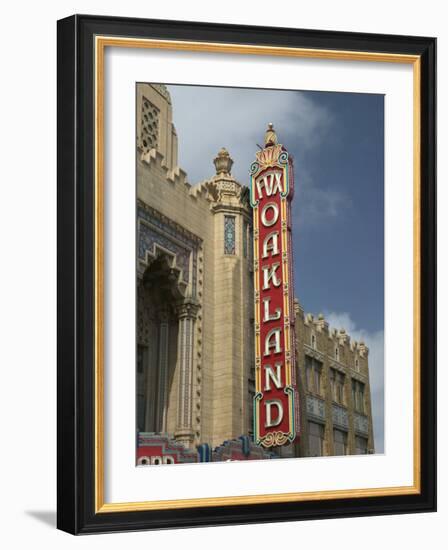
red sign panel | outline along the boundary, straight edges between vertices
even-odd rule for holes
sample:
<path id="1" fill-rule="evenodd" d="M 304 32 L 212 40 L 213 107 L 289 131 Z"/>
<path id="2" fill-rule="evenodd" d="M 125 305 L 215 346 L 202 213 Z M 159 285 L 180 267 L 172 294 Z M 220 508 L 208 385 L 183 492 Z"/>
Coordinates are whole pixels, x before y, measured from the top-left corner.
<path id="1" fill-rule="evenodd" d="M 251 204 L 253 208 L 254 242 L 255 339 L 256 394 L 254 400 L 254 425 L 255 442 L 266 447 L 278 446 L 291 443 L 296 438 L 298 430 L 298 398 L 296 385 L 294 316 L 290 205 L 293 195 L 293 179 L 292 160 L 283 146 L 276 143 L 276 137 L 271 129 L 270 137 L 274 141 L 269 141 L 265 148 L 256 154 L 257 160 L 251 166 Z"/>
<path id="2" fill-rule="evenodd" d="M 142 432 L 138 434 L 137 462 L 137 466 L 154 465 L 174 464 L 181 463 L 198 462 L 197 452 L 187 449 L 181 444 L 165 435 Z"/>

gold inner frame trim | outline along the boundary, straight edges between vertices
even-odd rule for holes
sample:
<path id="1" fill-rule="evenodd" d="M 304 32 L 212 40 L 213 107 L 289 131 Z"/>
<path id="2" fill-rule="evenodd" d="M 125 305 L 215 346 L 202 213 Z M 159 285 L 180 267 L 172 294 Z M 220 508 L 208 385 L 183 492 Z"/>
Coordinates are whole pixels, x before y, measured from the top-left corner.
<path id="1" fill-rule="evenodd" d="M 95 464 L 95 513 L 121 512 L 268 503 L 292 502 L 421 494 L 421 466 L 420 445 L 421 441 L 420 402 L 420 327 L 421 305 L 420 273 L 421 265 L 420 169 L 421 144 L 420 140 L 421 112 L 420 90 L 421 84 L 421 56 L 413 55 L 269 46 L 263 46 L 206 42 L 126 38 L 115 36 L 96 36 L 94 44 L 95 74 L 95 248 L 95 402 Z M 409 486 L 305 492 L 300 492 L 151 501 L 112 503 L 104 502 L 104 202 L 104 56 L 106 47 L 138 48 L 197 52 L 294 57 L 317 59 L 399 63 L 413 64 L 413 262 L 414 334 L 413 353 L 413 485 Z"/>

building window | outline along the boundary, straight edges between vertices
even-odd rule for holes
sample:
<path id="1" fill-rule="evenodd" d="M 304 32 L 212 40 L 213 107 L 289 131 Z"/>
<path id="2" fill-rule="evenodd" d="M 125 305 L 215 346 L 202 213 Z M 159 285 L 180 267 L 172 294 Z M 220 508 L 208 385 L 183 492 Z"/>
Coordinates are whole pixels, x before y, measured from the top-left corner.
<path id="1" fill-rule="evenodd" d="M 312 333 L 311 336 L 311 345 L 312 349 L 316 349 L 317 345 L 316 347 L 316 337 L 314 333 Z"/>
<path id="2" fill-rule="evenodd" d="M 308 430 L 309 456 L 314 457 L 323 456 L 324 452 L 324 426 L 318 423 L 309 421 L 308 424 Z"/>
<path id="3" fill-rule="evenodd" d="M 146 98 L 142 97 L 141 125 L 140 142 L 142 148 L 145 153 L 153 149 L 157 149 L 158 145 L 159 123 L 159 110 Z"/>
<path id="4" fill-rule="evenodd" d="M 362 437 L 356 436 L 355 439 L 355 454 L 367 454 L 368 450 L 367 449 L 367 439 Z"/>
<path id="5" fill-rule="evenodd" d="M 361 382 L 356 380 L 352 380 L 352 393 L 353 405 L 356 411 L 363 414 L 365 413 L 365 398 L 364 400 L 365 392 L 365 384 Z"/>
<path id="6" fill-rule="evenodd" d="M 334 442 L 334 455 L 337 456 L 342 455 L 346 455 L 348 451 L 347 444 L 347 433 L 340 430 L 335 429 L 333 430 Z"/>
<path id="7" fill-rule="evenodd" d="M 235 255 L 235 217 L 226 215 L 224 218 L 224 253 L 228 255 Z"/>
<path id="8" fill-rule="evenodd" d="M 359 361 L 357 357 L 355 360 L 355 369 L 358 373 L 360 370 L 359 365 Z"/>
<path id="9" fill-rule="evenodd" d="M 345 402 L 345 390 L 344 392 L 345 384 L 345 375 L 342 373 L 334 369 L 330 369 L 330 383 L 331 393 L 333 401 L 344 406 Z"/>
<path id="10" fill-rule="evenodd" d="M 322 370 L 320 366 L 314 365 L 314 391 L 315 393 L 320 395 L 321 393 L 321 374 Z"/>
<path id="11" fill-rule="evenodd" d="M 313 391 L 313 376 L 312 361 L 307 355 L 305 358 L 306 385 L 307 392 L 308 391 Z"/>
<path id="12" fill-rule="evenodd" d="M 306 355 L 305 358 L 306 385 L 307 391 L 316 394 L 320 396 L 322 393 L 322 363 Z"/>

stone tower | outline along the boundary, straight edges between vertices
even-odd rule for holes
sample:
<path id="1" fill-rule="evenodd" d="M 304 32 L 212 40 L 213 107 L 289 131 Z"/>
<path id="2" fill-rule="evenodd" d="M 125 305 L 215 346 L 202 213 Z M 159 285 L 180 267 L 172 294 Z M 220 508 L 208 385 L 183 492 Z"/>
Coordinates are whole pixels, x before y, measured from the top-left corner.
<path id="1" fill-rule="evenodd" d="M 246 434 L 251 430 L 252 405 L 250 399 L 250 381 L 253 364 L 252 343 L 253 326 L 251 321 L 253 314 L 252 254 L 251 223 L 246 190 L 231 174 L 233 161 L 226 149 L 222 148 L 214 160 L 216 175 L 208 182 L 208 188 L 213 198 L 211 209 L 214 220 L 215 259 L 213 273 L 215 289 L 213 315 L 214 341 L 213 362 L 214 398 L 212 406 L 213 413 L 213 429 L 211 441 L 212 445 Z"/>

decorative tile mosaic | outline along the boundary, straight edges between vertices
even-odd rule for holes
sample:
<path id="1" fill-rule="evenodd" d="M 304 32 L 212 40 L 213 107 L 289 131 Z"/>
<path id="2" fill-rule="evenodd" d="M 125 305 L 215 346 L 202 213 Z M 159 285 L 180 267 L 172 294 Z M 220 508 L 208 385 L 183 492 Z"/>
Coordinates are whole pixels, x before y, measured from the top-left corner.
<path id="1" fill-rule="evenodd" d="M 306 398 L 307 414 L 311 417 L 324 421 L 325 419 L 325 404 L 323 400 L 313 396 L 307 395 Z"/>
<path id="2" fill-rule="evenodd" d="M 138 256 L 140 260 L 146 261 L 146 256 L 147 252 L 154 256 L 156 246 L 161 247 L 176 256 L 176 266 L 182 270 L 182 280 L 188 284 L 191 277 L 193 296 L 196 296 L 197 288 L 197 263 L 198 249 L 201 243 L 201 239 L 150 207 L 139 201 L 137 209 L 138 229 Z M 190 257 L 192 259 L 190 267 Z"/>
<path id="3" fill-rule="evenodd" d="M 368 417 L 364 415 L 357 413 L 355 413 L 354 418 L 354 427 L 356 432 L 364 434 L 368 434 Z"/>
<path id="4" fill-rule="evenodd" d="M 235 217 L 226 215 L 224 218 L 224 253 L 228 255 L 235 255 Z"/>
<path id="5" fill-rule="evenodd" d="M 347 408 L 343 407 L 333 404 L 332 409 L 333 424 L 338 427 L 341 427 L 348 430 L 348 419 Z"/>

